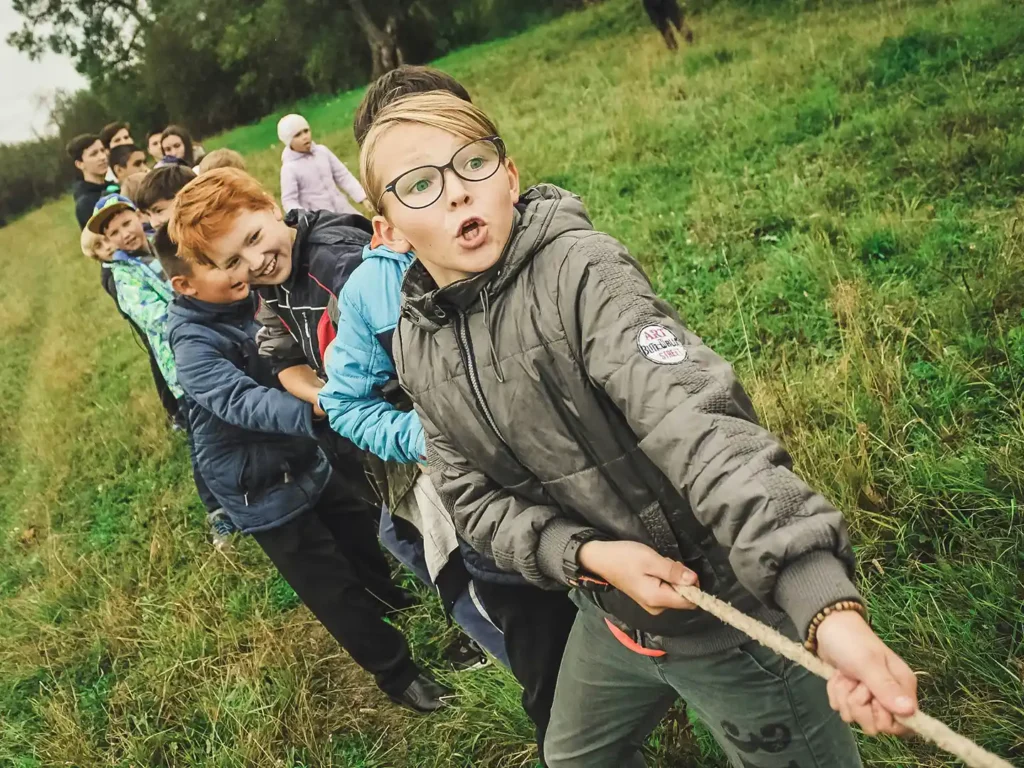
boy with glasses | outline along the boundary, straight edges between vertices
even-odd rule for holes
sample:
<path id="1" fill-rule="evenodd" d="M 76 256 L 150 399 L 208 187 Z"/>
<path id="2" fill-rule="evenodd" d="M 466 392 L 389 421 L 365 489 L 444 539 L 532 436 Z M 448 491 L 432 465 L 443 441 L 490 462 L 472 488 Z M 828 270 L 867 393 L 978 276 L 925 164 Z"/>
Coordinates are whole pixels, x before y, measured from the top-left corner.
<path id="1" fill-rule="evenodd" d="M 735 766 L 860 766 L 856 743 L 844 721 L 857 722 L 869 733 L 901 731 L 893 716 L 916 710 L 914 673 L 871 630 L 853 582 L 853 557 L 841 514 L 791 472 L 789 457 L 775 438 L 758 425 L 749 400 L 728 365 L 686 328 L 619 242 L 594 230 L 578 198 L 549 184 L 520 193 L 518 172 L 492 122 L 482 111 L 445 93 L 401 98 L 379 113 L 363 144 L 361 177 L 377 210 L 374 232 L 392 251 L 417 254 L 403 284 L 403 315 L 395 338 L 398 375 L 422 419 L 432 480 L 454 511 L 456 526 L 474 548 L 544 588 L 572 587 L 580 609 L 563 658 L 545 749 L 551 768 L 596 768 L 644 765 L 638 747 L 679 695 L 704 721 Z M 698 584 L 749 615 L 802 639 L 840 671 L 827 685 L 689 604 L 674 587 Z"/>
<path id="2" fill-rule="evenodd" d="M 519 574 L 505 570 L 459 541 L 451 516 L 419 464 L 425 458 L 423 428 L 409 400 L 398 385 L 393 353 L 394 332 L 399 321 L 402 281 L 414 257 L 374 243 L 363 251 L 363 263 L 355 270 L 339 297 L 338 336 L 329 351 L 327 366 L 328 380 L 318 399 L 336 431 L 375 456 L 378 482 L 386 491 L 392 516 L 399 525 L 411 523 L 420 533 L 430 577 L 455 618 L 475 639 L 506 662 L 523 688 L 522 705 L 536 727 L 537 743 L 541 747 L 549 720 L 557 673 L 577 610 L 563 590 L 545 591 L 528 584 Z M 380 78 L 369 88 L 355 116 L 356 138 L 364 136 L 379 110 L 404 94 L 441 90 L 468 102 L 470 96 L 458 82 L 442 71 L 421 67 L 402 67 Z"/>

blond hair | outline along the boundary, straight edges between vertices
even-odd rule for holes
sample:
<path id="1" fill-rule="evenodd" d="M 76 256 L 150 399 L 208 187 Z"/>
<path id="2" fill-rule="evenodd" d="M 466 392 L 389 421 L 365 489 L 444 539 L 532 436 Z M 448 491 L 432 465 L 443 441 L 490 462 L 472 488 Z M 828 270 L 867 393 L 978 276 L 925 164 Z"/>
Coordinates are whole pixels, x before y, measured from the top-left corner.
<path id="1" fill-rule="evenodd" d="M 212 151 L 205 155 L 199 163 L 198 172 L 201 174 L 220 168 L 234 168 L 244 171 L 248 170 L 241 154 L 228 148 L 220 148 Z"/>
<path id="2" fill-rule="evenodd" d="M 103 244 L 107 238 L 103 235 L 97 234 L 85 228 L 81 233 L 80 242 L 82 253 L 87 257 L 101 263 L 103 262 L 98 253 L 99 246 Z"/>
<path id="3" fill-rule="evenodd" d="M 437 128 L 469 141 L 475 140 L 498 134 L 497 126 L 480 108 L 446 91 L 431 91 L 424 93 L 411 94 L 398 99 L 385 107 L 378 113 L 364 139 L 360 159 L 360 174 L 369 202 L 377 208 L 387 180 L 381 179 L 375 164 L 377 148 L 383 135 L 392 127 L 402 124 L 422 125 Z"/>

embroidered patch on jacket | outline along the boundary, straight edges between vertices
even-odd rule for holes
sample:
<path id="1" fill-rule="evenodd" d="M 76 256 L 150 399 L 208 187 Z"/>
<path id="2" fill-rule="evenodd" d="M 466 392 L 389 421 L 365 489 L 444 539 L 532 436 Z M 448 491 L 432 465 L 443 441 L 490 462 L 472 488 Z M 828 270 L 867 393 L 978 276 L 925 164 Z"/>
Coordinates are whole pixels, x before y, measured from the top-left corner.
<path id="1" fill-rule="evenodd" d="M 687 359 L 686 350 L 674 334 L 667 327 L 660 325 L 647 325 L 640 330 L 637 337 L 637 345 L 640 352 L 648 359 L 659 364 L 677 364 Z"/>

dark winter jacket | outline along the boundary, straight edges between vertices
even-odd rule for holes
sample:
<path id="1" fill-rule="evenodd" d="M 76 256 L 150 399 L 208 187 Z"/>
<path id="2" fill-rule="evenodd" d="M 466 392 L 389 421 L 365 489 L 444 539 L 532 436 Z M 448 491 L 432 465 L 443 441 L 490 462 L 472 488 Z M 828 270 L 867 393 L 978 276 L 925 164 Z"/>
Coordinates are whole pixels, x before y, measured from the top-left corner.
<path id="1" fill-rule="evenodd" d="M 315 505 L 332 472 L 328 461 L 317 445 L 311 405 L 279 390 L 266 362 L 259 357 L 255 338 L 260 326 L 255 322 L 256 296 L 244 300 L 226 305 L 211 304 L 180 295 L 170 307 L 169 330 L 179 381 L 190 401 L 189 417 L 197 464 L 208 486 L 237 528 L 248 533 L 264 531 L 281 525 Z"/>
<path id="2" fill-rule="evenodd" d="M 349 276 L 362 262 L 363 247 L 369 243 L 372 230 L 368 221 L 359 215 L 339 215 L 325 211 L 308 211 L 297 209 L 287 213 L 285 222 L 296 229 L 297 234 L 292 251 L 292 272 L 283 284 L 272 286 L 254 286 L 262 300 L 258 318 L 264 329 L 259 338 L 260 354 L 273 360 L 274 373 L 299 364 L 309 364 L 321 378 L 326 379 L 323 362 L 323 353 L 334 338 L 336 326 L 328 311 L 329 305 L 337 306 L 337 298 Z"/>
<path id="3" fill-rule="evenodd" d="M 105 182 L 98 184 L 79 179 L 73 184 L 72 193 L 75 205 L 75 213 L 80 229 L 84 229 L 86 224 L 93 214 L 95 205 L 102 196 L 118 192 L 120 187 L 115 183 Z"/>
<path id="4" fill-rule="evenodd" d="M 402 289 L 405 297 L 395 350 L 399 377 L 423 418 L 432 478 L 451 507 L 460 533 L 476 549 L 541 586 L 565 585 L 568 579 L 563 560 L 572 535 L 595 530 L 613 539 L 640 541 L 696 570 L 703 588 L 763 621 L 779 623 L 784 611 L 803 632 L 817 611 L 838 600 L 859 597 L 850 579 L 854 561 L 841 514 L 790 470 L 790 458 L 775 437 L 758 425 L 750 401 L 728 365 L 682 324 L 675 311 L 655 294 L 644 273 L 619 242 L 594 230 L 578 198 L 553 186 L 542 185 L 527 192 L 517 206 L 512 233 L 501 260 L 490 271 L 439 290 L 419 262 L 411 266 Z M 653 617 L 622 593 L 615 590 L 596 599 L 624 628 L 649 634 L 646 642 L 685 654 L 702 654 L 743 642 L 742 637 L 702 611 L 669 611 Z"/>

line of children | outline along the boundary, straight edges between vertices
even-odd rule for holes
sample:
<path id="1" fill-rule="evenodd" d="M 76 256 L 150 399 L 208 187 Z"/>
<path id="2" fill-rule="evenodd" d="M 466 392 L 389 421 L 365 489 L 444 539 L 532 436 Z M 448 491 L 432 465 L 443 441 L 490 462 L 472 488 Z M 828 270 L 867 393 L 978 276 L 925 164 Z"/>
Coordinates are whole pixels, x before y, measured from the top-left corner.
<path id="1" fill-rule="evenodd" d="M 174 348 L 193 407 L 197 463 L 236 525 L 254 536 L 310 608 L 395 701 L 422 712 L 439 708 L 446 692 L 397 650 L 386 665 L 364 639 L 385 625 L 366 585 L 385 587 L 369 513 L 357 480 L 360 458 L 347 442 L 324 440 L 325 415 L 344 437 L 391 463 L 384 472 L 389 502 L 424 532 L 447 522 L 458 534 L 453 552 L 472 562 L 473 585 L 488 592 L 487 573 L 507 580 L 483 597 L 485 612 L 503 628 L 511 666 L 527 687 L 547 685 L 554 694 L 542 711 L 524 695 L 548 767 L 642 766 L 642 742 L 677 697 L 687 700 L 736 766 L 861 765 L 848 721 L 870 733 L 902 731 L 892 716 L 916 709 L 916 683 L 910 669 L 871 630 L 852 578 L 853 557 L 841 514 L 791 472 L 787 453 L 760 425 L 730 367 L 684 326 L 621 244 L 593 228 L 578 197 L 544 183 L 520 194 L 518 172 L 496 127 L 455 81 L 428 70 L 405 68 L 371 89 L 357 116 L 362 178 L 375 212 L 371 232 L 362 218 L 299 210 L 283 215 L 254 180 L 236 170 L 216 170 L 188 184 L 177 197 L 159 249 L 180 295 L 173 308 Z M 804 640 L 841 672 L 826 685 L 688 604 L 672 586 L 696 583 L 756 618 Z M 453 538 L 444 531 L 427 566 L 436 581 Z M 426 459 L 432 486 L 416 478 L 417 463 Z M 537 648 L 521 640 L 529 634 L 558 648 Z M 567 616 L 565 637 L 553 619 Z M 396 375 L 416 411 L 394 385 Z"/>
<path id="2" fill-rule="evenodd" d="M 99 241 L 93 240 L 88 252 L 102 262 L 103 275 L 109 277 L 111 288 L 108 292 L 116 302 L 119 310 L 139 334 L 156 366 L 154 372 L 174 400 L 173 415 L 175 427 L 188 433 L 188 412 L 183 390 L 178 383 L 173 354 L 168 341 L 168 308 L 173 296 L 172 288 L 154 254 L 144 231 L 142 218 L 133 202 L 117 193 L 100 199 L 85 229 L 93 235 L 104 238 L 112 249 L 105 250 Z M 196 469 L 192 450 L 193 474 L 198 494 L 206 509 L 211 527 L 219 538 L 226 532 L 222 510 Z M 102 258 L 112 250 L 107 261 Z"/>
<path id="3" fill-rule="evenodd" d="M 283 216 L 271 197 L 251 176 L 233 169 L 221 169 L 202 175 L 185 189 L 175 201 L 171 232 L 186 259 L 205 258 L 248 281 L 262 297 L 258 319 L 264 327 L 260 339 L 260 354 L 274 360 L 274 372 L 286 390 L 318 408 L 317 397 L 325 379 L 323 354 L 335 336 L 337 297 L 360 260 L 363 248 L 369 241 L 369 223 L 364 217 L 294 209 Z M 367 483 L 363 453 L 349 441 L 328 430 L 321 441 L 336 472 L 348 482 L 354 494 L 373 500 L 374 508 L 379 508 L 378 493 Z M 472 601 L 463 601 L 467 614 L 456 617 L 474 640 L 503 658 L 502 644 L 493 625 L 481 616 Z M 394 533 L 387 510 L 380 513 L 383 545 L 423 580 L 431 584 L 419 550 L 403 547 Z M 487 660 L 468 638 L 458 637 L 445 654 L 458 667 L 473 667 Z M 454 587 L 441 595 L 451 609 L 460 592 Z M 460 583 L 454 574 L 451 582 Z"/>
<path id="4" fill-rule="evenodd" d="M 297 594 L 354 660 L 373 675 L 378 685 L 392 700 L 421 713 L 441 708 L 449 692 L 414 663 L 403 635 L 384 619 L 389 612 L 409 605 L 410 596 L 392 583 L 388 566 L 377 544 L 374 517 L 333 469 L 316 441 L 318 416 L 311 405 L 277 389 L 271 365 L 257 352 L 255 314 L 258 298 L 245 281 L 235 281 L 229 273 L 201 261 L 187 262 L 180 258 L 164 226 L 157 233 L 156 246 L 177 294 L 171 309 L 170 336 L 182 386 L 188 391 L 197 462 L 211 489 L 238 529 L 253 536 Z"/>

